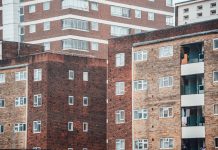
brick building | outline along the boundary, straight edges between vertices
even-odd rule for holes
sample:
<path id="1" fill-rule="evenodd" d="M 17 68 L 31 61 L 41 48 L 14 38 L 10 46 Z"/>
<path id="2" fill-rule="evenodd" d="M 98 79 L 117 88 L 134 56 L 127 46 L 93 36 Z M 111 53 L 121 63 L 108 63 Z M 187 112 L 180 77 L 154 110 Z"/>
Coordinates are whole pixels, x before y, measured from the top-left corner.
<path id="1" fill-rule="evenodd" d="M 173 17 L 174 15 L 174 9 L 172 5 L 172 0 L 139 0 L 135 1 L 129 0 L 2 0 L 0 3 L 2 6 L 0 10 L 0 14 L 3 18 L 0 22 L 0 30 L 3 35 L 3 40 L 10 41 L 20 41 L 35 44 L 40 44 L 44 45 L 46 50 L 62 51 L 66 53 L 75 53 L 102 58 L 107 58 L 108 38 L 130 34 L 170 27 L 174 25 Z"/>
<path id="2" fill-rule="evenodd" d="M 160 30 L 117 38 L 109 39 L 108 76 L 107 125 L 107 147 L 109 150 L 113 149 L 120 150 L 130 150 L 135 149 L 140 150 L 148 149 L 155 150 L 159 149 L 192 150 L 198 150 L 205 145 L 208 150 L 214 150 L 218 148 L 218 120 L 217 116 L 218 112 L 218 91 L 217 87 L 218 77 L 218 51 L 218 20 L 212 20 L 203 22 L 180 26 L 168 29 Z"/>
<path id="3" fill-rule="evenodd" d="M 59 54 L 48 52 L 43 52 L 43 47 L 29 44 L 20 44 L 13 42 L 6 42 L 2 41 L 0 45 L 0 122 L 0 149 L 44 149 L 93 150 L 91 149 L 100 150 L 106 149 L 106 77 L 107 71 L 105 59 L 101 59 L 68 55 Z"/>

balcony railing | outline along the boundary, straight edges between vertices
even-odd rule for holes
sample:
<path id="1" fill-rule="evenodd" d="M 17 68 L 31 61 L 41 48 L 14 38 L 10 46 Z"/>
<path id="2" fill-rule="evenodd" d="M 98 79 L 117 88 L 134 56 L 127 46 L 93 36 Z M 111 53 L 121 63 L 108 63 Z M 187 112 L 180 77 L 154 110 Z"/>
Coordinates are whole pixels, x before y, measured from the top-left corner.
<path id="1" fill-rule="evenodd" d="M 204 126 L 205 120 L 206 119 L 202 116 L 190 116 L 188 117 L 182 117 L 182 125 L 183 127 L 188 126 Z"/>

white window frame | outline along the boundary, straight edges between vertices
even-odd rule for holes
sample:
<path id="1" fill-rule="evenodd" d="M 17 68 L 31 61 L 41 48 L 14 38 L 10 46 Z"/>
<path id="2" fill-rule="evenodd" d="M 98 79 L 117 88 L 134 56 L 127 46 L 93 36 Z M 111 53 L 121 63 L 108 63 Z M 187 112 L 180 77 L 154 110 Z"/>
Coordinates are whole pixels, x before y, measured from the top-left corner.
<path id="1" fill-rule="evenodd" d="M 29 5 L 29 13 L 33 13 L 36 12 L 36 5 L 34 3 L 33 5 Z"/>
<path id="2" fill-rule="evenodd" d="M 88 123 L 87 122 L 83 122 L 83 132 L 88 132 Z"/>
<path id="3" fill-rule="evenodd" d="M 29 33 L 35 33 L 36 31 L 36 24 L 33 24 L 29 25 Z"/>
<path id="4" fill-rule="evenodd" d="M 88 81 L 89 79 L 89 74 L 86 70 L 84 73 L 83 71 L 83 81 Z"/>
<path id="5" fill-rule="evenodd" d="M 88 148 L 83 148 L 83 150 L 88 150 Z"/>
<path id="6" fill-rule="evenodd" d="M 114 36 L 123 36 L 131 34 L 130 33 L 130 28 L 124 27 L 113 25 L 111 25 L 111 35 Z"/>
<path id="7" fill-rule="evenodd" d="M 125 66 L 125 53 L 117 53 L 115 56 L 115 63 L 116 67 L 121 67 Z"/>
<path id="8" fill-rule="evenodd" d="M 87 0 L 62 0 L 62 9 L 68 9 L 68 8 L 80 10 L 85 11 L 89 11 L 89 1 Z"/>
<path id="9" fill-rule="evenodd" d="M 215 148 L 218 148 L 218 145 L 216 145 L 216 138 L 218 141 L 218 136 L 214 138 L 214 144 Z"/>
<path id="10" fill-rule="evenodd" d="M 37 94 L 33 96 L 33 100 L 34 98 L 33 102 L 33 106 L 36 107 L 41 107 L 42 105 L 42 95 L 41 94 Z"/>
<path id="11" fill-rule="evenodd" d="M 74 105 L 74 96 L 68 96 L 68 104 L 70 105 Z"/>
<path id="12" fill-rule="evenodd" d="M 138 139 L 134 141 L 134 150 L 148 150 L 148 139 Z M 141 147 L 141 148 L 140 149 L 140 147 Z"/>
<path id="13" fill-rule="evenodd" d="M 3 134 L 4 132 L 4 125 L 0 124 L 0 134 Z"/>
<path id="14" fill-rule="evenodd" d="M 27 98 L 23 96 L 21 97 L 17 97 L 15 100 L 15 107 L 24 106 L 27 104 Z"/>
<path id="15" fill-rule="evenodd" d="M 173 149 L 174 147 L 174 139 L 172 138 L 160 138 L 160 149 Z M 167 147 L 164 147 L 167 145 L 164 144 L 163 145 L 163 146 L 162 148 L 161 140 L 163 140 L 163 144 L 164 143 L 168 143 L 168 144 L 166 144 L 170 146 Z M 171 146 L 169 145 L 170 142 L 171 139 L 172 141 L 172 147 L 168 147 Z"/>
<path id="16" fill-rule="evenodd" d="M 0 108 L 5 108 L 5 99 L 0 99 L 0 105 L 1 103 Z M 2 104 L 3 104 L 3 105 L 2 106 Z"/>
<path id="17" fill-rule="evenodd" d="M 115 87 L 115 94 L 118 95 L 124 95 L 125 93 L 125 82 L 116 82 Z"/>
<path id="18" fill-rule="evenodd" d="M 148 52 L 145 50 L 143 51 L 137 51 L 133 53 L 133 60 L 136 61 L 147 61 L 148 56 Z"/>
<path id="19" fill-rule="evenodd" d="M 213 50 L 218 50 L 218 46 L 216 49 L 215 46 L 215 41 L 217 41 L 218 43 L 218 38 L 214 39 L 213 40 Z"/>
<path id="20" fill-rule="evenodd" d="M 173 76 L 166 76 L 164 77 L 160 77 L 159 80 L 159 88 L 166 88 L 173 87 L 173 79 L 174 81 Z"/>
<path id="21" fill-rule="evenodd" d="M 99 43 L 95 42 L 91 42 L 91 50 L 98 51 L 99 49 Z"/>
<path id="22" fill-rule="evenodd" d="M 91 10 L 96 11 L 98 11 L 98 5 L 100 5 L 96 2 L 91 2 Z"/>
<path id="23" fill-rule="evenodd" d="M 118 110 L 116 111 L 115 112 L 115 123 L 117 124 L 121 124 L 125 123 L 125 110 Z"/>
<path id="24" fill-rule="evenodd" d="M 166 0 L 166 6 L 171 7 L 173 7 L 173 0 Z"/>
<path id="25" fill-rule="evenodd" d="M 89 47 L 89 43 L 88 41 L 73 39 L 66 39 L 62 40 L 63 42 L 63 50 L 75 50 L 84 51 L 88 51 Z"/>
<path id="26" fill-rule="evenodd" d="M 173 26 L 174 24 L 174 17 L 172 16 L 166 16 L 166 25 Z"/>
<path id="27" fill-rule="evenodd" d="M 96 31 L 100 30 L 99 29 L 99 23 L 97 22 L 91 22 L 91 30 Z"/>
<path id="28" fill-rule="evenodd" d="M 50 23 L 51 25 L 50 21 L 46 21 L 48 22 L 44 22 L 43 25 L 43 30 L 45 31 L 49 31 L 50 29 Z"/>
<path id="29" fill-rule="evenodd" d="M 67 19 L 63 19 L 62 22 L 62 26 L 63 30 L 70 29 L 82 31 L 88 32 L 89 30 L 89 22 L 85 20 L 83 20 L 72 18 L 65 18 Z"/>
<path id="30" fill-rule="evenodd" d="M 45 42 L 43 43 L 44 49 L 44 51 L 48 51 L 51 50 L 51 43 L 49 42 Z"/>
<path id="31" fill-rule="evenodd" d="M 0 84 L 1 84 L 5 83 L 5 79 L 6 75 L 4 73 L 0 73 Z"/>
<path id="32" fill-rule="evenodd" d="M 217 107 L 217 110 L 218 110 L 218 104 L 214 104 L 213 107 L 213 111 L 214 115 L 218 115 L 218 111 L 217 112 L 216 114 L 215 110 L 215 107 Z"/>
<path id="33" fill-rule="evenodd" d="M 73 150 L 73 148 L 68 148 L 68 150 Z"/>
<path id="34" fill-rule="evenodd" d="M 135 18 L 141 18 L 141 10 L 137 10 L 136 8 L 135 13 Z"/>
<path id="35" fill-rule="evenodd" d="M 148 109 L 134 109 L 133 112 L 134 116 L 134 120 L 144 120 L 148 119 Z M 137 117 L 136 115 L 137 112 Z"/>
<path id="36" fill-rule="evenodd" d="M 116 139 L 116 150 L 125 150 L 125 139 Z M 118 148 L 117 145 L 118 143 L 119 145 L 123 144 L 121 148 Z"/>
<path id="37" fill-rule="evenodd" d="M 41 81 L 42 79 L 42 69 L 40 68 L 38 69 L 34 69 L 34 81 Z"/>
<path id="38" fill-rule="evenodd" d="M 68 131 L 74 131 L 74 126 L 73 122 L 68 122 Z"/>
<path id="39" fill-rule="evenodd" d="M 148 85 L 147 80 L 135 80 L 133 85 L 134 87 L 134 91 L 140 91 L 147 90 Z M 140 89 L 140 87 L 141 87 L 141 88 Z"/>
<path id="40" fill-rule="evenodd" d="M 153 21 L 155 20 L 155 13 L 153 12 L 148 12 L 148 20 Z"/>
<path id="41" fill-rule="evenodd" d="M 36 150 L 41 150 L 41 147 L 34 147 L 31 149 Z"/>
<path id="42" fill-rule="evenodd" d="M 74 80 L 75 75 L 74 70 L 69 70 L 68 73 L 68 79 L 70 80 Z"/>
<path id="43" fill-rule="evenodd" d="M 15 134 L 17 132 L 25 132 L 27 128 L 26 125 L 26 123 L 15 123 L 14 126 L 14 130 Z"/>
<path id="44" fill-rule="evenodd" d="M 110 8 L 111 12 L 111 16 L 119 17 L 126 18 L 130 18 L 130 16 L 131 10 L 128 8 L 116 6 L 111 6 Z"/>
<path id="45" fill-rule="evenodd" d="M 27 72 L 25 71 L 17 71 L 19 72 L 15 72 L 15 81 L 23 81 L 27 80 Z"/>
<path id="46" fill-rule="evenodd" d="M 162 118 L 172 118 L 173 116 L 173 107 L 160 107 L 159 112 L 160 113 L 159 117 Z M 165 113 L 163 112 L 167 112 L 167 116 L 164 116 Z M 170 116 L 170 110 L 171 108 L 171 113 L 172 113 Z M 161 111 L 162 108 L 163 111 Z"/>
<path id="47" fill-rule="evenodd" d="M 51 2 L 49 1 L 45 2 L 43 2 L 43 10 L 45 11 L 50 10 L 50 6 Z"/>
<path id="48" fill-rule="evenodd" d="M 37 121 L 33 121 L 33 133 L 41 133 L 41 121 L 39 120 Z"/>
<path id="49" fill-rule="evenodd" d="M 162 46 L 164 47 L 160 47 L 159 50 L 159 58 L 161 58 L 172 57 L 173 55 L 173 46 Z"/>
<path id="50" fill-rule="evenodd" d="M 83 99 L 83 106 L 88 106 L 89 104 L 89 98 L 86 96 L 84 96 Z M 87 103 L 84 102 L 87 101 Z"/>

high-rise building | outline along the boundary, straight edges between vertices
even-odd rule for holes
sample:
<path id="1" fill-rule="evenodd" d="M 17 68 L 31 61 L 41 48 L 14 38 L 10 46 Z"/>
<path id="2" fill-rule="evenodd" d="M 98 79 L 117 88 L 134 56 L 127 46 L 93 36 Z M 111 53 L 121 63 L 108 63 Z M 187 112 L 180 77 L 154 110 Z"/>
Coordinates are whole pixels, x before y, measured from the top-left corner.
<path id="1" fill-rule="evenodd" d="M 2 5 L 0 13 L 4 19 L 0 22 L 3 36 L 3 40 L 10 41 L 19 41 L 34 44 L 41 44 L 45 46 L 45 50 L 51 50 L 59 52 L 71 53 L 102 58 L 107 58 L 108 38 L 154 30 L 169 27 L 174 25 L 174 8 L 171 0 L 139 0 L 135 1 L 131 0 L 2 0 Z"/>
<path id="2" fill-rule="evenodd" d="M 143 150 L 148 149 L 155 150 L 159 149 L 190 150 L 199 149 L 205 147 L 209 150 L 214 150 L 218 148 L 218 87 L 218 19 L 208 21 L 175 27 L 173 28 L 160 30 L 117 38 L 109 39 L 108 76 L 107 127 L 107 148 L 110 150 L 114 149 L 119 150 Z"/>
<path id="3" fill-rule="evenodd" d="M 70 150 L 74 149 L 83 150 L 106 150 L 106 79 L 107 73 L 106 60 L 102 59 L 83 57 L 53 53 L 49 52 L 43 52 L 43 47 L 26 44 L 22 44 L 11 42 L 3 42 L 0 43 L 0 149 L 33 149 Z"/>
<path id="4" fill-rule="evenodd" d="M 192 23 L 205 21 L 209 20 L 216 19 L 218 18 L 218 1 L 216 0 L 190 0 L 186 1 L 178 3 L 175 4 L 175 15 L 176 25 L 182 25 Z"/>

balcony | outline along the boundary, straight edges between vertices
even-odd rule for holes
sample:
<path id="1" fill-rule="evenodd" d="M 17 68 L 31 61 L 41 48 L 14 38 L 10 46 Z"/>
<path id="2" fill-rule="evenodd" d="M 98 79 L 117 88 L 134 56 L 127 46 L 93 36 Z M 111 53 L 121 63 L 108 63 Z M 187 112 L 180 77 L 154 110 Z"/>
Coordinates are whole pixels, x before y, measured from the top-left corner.
<path id="1" fill-rule="evenodd" d="M 203 43 L 193 43 L 191 44 L 187 44 L 182 46 L 181 57 L 181 74 L 182 76 L 187 75 L 200 74 L 204 73 L 204 56 Z"/>
<path id="2" fill-rule="evenodd" d="M 185 107 L 196 106 L 203 106 L 204 104 L 204 94 L 192 94 L 188 95 L 181 95 L 181 107 Z"/>
<path id="3" fill-rule="evenodd" d="M 182 139 L 182 146 L 181 150 L 199 150 L 203 147 L 205 146 L 205 139 L 203 138 L 195 138 L 193 139 Z"/>
<path id="4" fill-rule="evenodd" d="M 192 126 L 190 127 L 182 127 L 182 137 L 183 139 L 190 138 L 205 138 L 205 126 Z"/>

